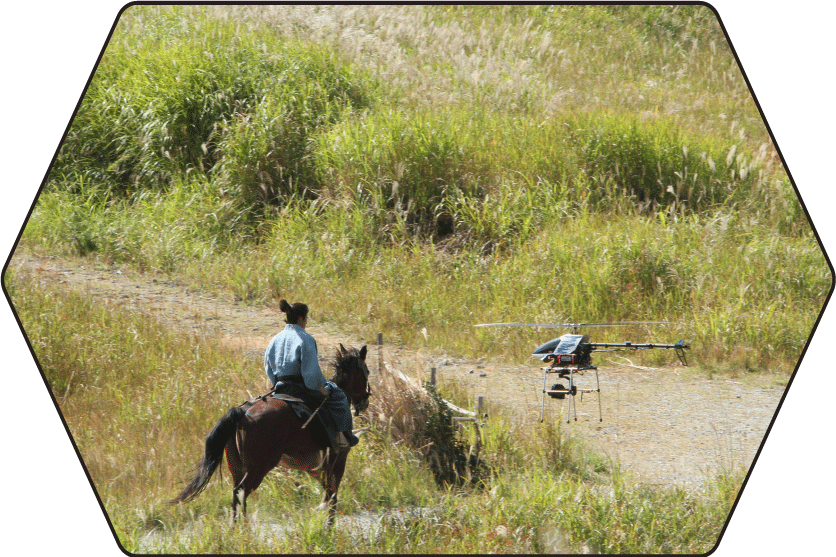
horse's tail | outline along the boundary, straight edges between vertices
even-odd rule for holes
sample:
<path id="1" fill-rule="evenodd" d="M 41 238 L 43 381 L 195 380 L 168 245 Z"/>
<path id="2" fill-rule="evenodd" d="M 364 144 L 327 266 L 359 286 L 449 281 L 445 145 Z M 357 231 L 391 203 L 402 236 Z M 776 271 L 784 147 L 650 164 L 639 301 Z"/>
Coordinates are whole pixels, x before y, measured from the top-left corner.
<path id="1" fill-rule="evenodd" d="M 202 459 L 198 464 L 195 476 L 179 495 L 173 499 L 170 503 L 189 502 L 203 491 L 215 470 L 222 461 L 225 447 L 227 442 L 235 433 L 238 422 L 245 414 L 245 410 L 240 407 L 236 407 L 229 410 L 216 424 L 206 439 L 205 453 Z"/>

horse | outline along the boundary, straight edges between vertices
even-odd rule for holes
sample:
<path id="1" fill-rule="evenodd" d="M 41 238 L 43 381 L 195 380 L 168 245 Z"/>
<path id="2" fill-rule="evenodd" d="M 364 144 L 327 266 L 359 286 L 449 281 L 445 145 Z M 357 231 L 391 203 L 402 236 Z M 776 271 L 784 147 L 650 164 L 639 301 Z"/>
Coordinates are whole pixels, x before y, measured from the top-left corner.
<path id="1" fill-rule="evenodd" d="M 232 510 L 234 523 L 240 505 L 242 517 L 246 518 L 246 502 L 248 495 L 258 487 L 267 473 L 277 466 L 306 471 L 320 482 L 324 490 L 324 498 L 318 508 L 328 511 L 327 525 L 332 525 L 335 518 L 339 486 L 344 473 L 350 447 L 343 447 L 334 452 L 322 437 L 323 429 L 306 426 L 286 401 L 264 396 L 231 409 L 219 420 L 206 438 L 204 455 L 198 464 L 194 477 L 170 503 L 189 502 L 203 491 L 225 454 L 233 485 Z M 368 385 L 369 370 L 366 364 L 367 347 L 347 349 L 340 343 L 334 364 L 334 374 L 331 380 L 344 391 L 354 408 L 355 416 L 367 408 L 371 391 Z"/>

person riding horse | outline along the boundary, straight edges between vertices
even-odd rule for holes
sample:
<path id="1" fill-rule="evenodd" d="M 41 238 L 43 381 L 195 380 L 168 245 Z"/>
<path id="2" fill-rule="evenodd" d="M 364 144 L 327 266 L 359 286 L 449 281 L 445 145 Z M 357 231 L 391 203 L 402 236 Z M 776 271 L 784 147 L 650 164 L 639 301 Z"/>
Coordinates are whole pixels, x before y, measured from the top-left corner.
<path id="1" fill-rule="evenodd" d="M 349 446 L 353 447 L 359 442 L 359 438 L 353 434 L 353 422 L 348 398 L 338 386 L 331 381 L 326 380 L 318 361 L 318 353 L 315 339 L 305 330 L 308 322 L 308 305 L 298 302 L 292 305 L 283 299 L 280 303 L 280 310 L 286 314 L 286 327 L 270 341 L 265 353 L 265 372 L 275 390 L 278 383 L 289 382 L 301 384 L 309 390 L 319 393 L 325 397 L 322 408 L 329 412 L 338 431 L 343 433 Z"/>

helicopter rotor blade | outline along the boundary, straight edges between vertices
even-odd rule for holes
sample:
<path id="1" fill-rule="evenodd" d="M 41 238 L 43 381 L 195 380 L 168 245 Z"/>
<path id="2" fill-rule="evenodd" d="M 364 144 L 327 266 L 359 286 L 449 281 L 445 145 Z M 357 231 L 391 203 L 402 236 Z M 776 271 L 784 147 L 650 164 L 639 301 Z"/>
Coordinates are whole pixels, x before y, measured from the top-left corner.
<path id="1" fill-rule="evenodd" d="M 570 327 L 573 325 L 563 324 L 546 324 L 524 323 L 489 323 L 485 324 L 478 324 L 474 327 L 534 327 L 557 328 Z"/>
<path id="2" fill-rule="evenodd" d="M 623 326 L 641 324 L 663 324 L 666 322 L 636 321 L 627 321 L 625 322 L 595 323 L 575 323 L 553 324 L 523 323 L 497 323 L 477 324 L 476 327 L 531 327 L 554 328 L 571 328 L 576 329 L 581 327 L 600 326 Z"/>

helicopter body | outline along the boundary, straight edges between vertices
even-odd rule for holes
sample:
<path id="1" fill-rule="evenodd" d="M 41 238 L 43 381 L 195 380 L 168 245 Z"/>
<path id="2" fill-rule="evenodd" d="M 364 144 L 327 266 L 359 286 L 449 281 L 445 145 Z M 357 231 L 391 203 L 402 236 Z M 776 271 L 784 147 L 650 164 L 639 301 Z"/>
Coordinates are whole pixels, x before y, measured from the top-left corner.
<path id="1" fill-rule="evenodd" d="M 566 334 L 558 338 L 550 340 L 535 349 L 533 356 L 544 362 L 550 362 L 554 364 L 566 364 L 591 365 L 591 353 L 594 347 L 590 344 L 588 335 L 572 334 Z"/>

